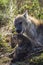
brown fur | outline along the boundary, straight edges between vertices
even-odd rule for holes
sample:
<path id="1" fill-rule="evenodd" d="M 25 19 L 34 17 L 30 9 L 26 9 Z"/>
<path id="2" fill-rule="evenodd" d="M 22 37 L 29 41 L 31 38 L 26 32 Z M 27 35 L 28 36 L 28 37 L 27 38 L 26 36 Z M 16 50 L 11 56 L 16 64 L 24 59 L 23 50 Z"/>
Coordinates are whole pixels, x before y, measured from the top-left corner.
<path id="1" fill-rule="evenodd" d="M 42 24 L 43 24 L 43 22 L 35 18 L 35 17 L 30 16 L 28 17 L 31 21 L 32 20 L 33 23 L 38 26 Z"/>
<path id="2" fill-rule="evenodd" d="M 28 19 L 32 20 L 30 21 L 32 22 L 37 26 L 39 26 L 43 24 L 43 21 L 40 20 L 35 18 L 35 17 L 29 15 L 28 18 Z M 19 15 L 15 18 L 20 18 L 24 15 Z"/>

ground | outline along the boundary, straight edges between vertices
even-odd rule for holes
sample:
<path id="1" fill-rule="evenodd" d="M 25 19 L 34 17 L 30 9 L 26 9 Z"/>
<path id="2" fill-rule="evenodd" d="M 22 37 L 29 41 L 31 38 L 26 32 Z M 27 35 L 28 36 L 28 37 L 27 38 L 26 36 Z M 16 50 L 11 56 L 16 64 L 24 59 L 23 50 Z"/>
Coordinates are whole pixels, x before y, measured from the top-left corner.
<path id="1" fill-rule="evenodd" d="M 17 62 L 13 64 L 15 65 L 43 65 L 43 53 L 42 53 L 38 56 L 34 56 L 30 59 L 20 62 Z M 0 60 L 0 65 L 10 65 L 10 63 L 11 59 L 7 57 L 2 57 Z"/>

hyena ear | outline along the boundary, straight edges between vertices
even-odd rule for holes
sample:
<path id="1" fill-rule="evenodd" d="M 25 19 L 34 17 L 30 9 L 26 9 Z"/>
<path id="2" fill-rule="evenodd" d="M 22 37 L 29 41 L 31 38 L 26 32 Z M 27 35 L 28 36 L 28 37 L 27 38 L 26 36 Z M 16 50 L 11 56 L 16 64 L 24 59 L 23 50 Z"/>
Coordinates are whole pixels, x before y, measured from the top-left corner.
<path id="1" fill-rule="evenodd" d="M 27 9 L 23 15 L 27 20 L 28 17 L 28 12 Z"/>

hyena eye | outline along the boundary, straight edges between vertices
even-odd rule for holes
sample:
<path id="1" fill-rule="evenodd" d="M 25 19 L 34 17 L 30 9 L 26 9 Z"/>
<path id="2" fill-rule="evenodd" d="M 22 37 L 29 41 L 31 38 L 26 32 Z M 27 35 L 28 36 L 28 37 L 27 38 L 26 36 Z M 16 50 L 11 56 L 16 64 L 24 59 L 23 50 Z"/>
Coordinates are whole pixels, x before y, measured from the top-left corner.
<path id="1" fill-rule="evenodd" d="M 19 24 L 22 24 L 22 22 L 19 22 Z"/>

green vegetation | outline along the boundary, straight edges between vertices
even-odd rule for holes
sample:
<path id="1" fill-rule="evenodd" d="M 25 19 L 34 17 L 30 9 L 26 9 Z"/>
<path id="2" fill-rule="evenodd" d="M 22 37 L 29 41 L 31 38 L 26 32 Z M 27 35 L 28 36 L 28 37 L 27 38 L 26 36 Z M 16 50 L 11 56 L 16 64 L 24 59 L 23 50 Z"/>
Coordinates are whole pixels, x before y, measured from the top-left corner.
<path id="1" fill-rule="evenodd" d="M 42 53 L 38 56 L 33 56 L 33 58 L 31 58 L 30 63 L 32 64 L 33 63 L 35 65 L 43 65 L 43 53 Z"/>
<path id="2" fill-rule="evenodd" d="M 28 10 L 29 14 L 35 16 L 36 18 L 43 19 L 43 7 L 40 6 L 39 0 L 21 0 L 23 1 L 19 0 L 6 0 L 8 1 L 4 0 L 0 0 L 0 26 L 5 24 L 9 22 L 10 20 L 11 22 L 15 19 L 14 18 L 17 14 L 21 14 L 22 13 L 26 10 Z"/>
<path id="3" fill-rule="evenodd" d="M 1 34 L 0 36 L 0 52 L 5 52 L 3 53 L 7 52 L 11 52 L 12 51 L 11 46 L 8 46 L 10 45 L 6 42 L 5 38 L 2 38 Z"/>

